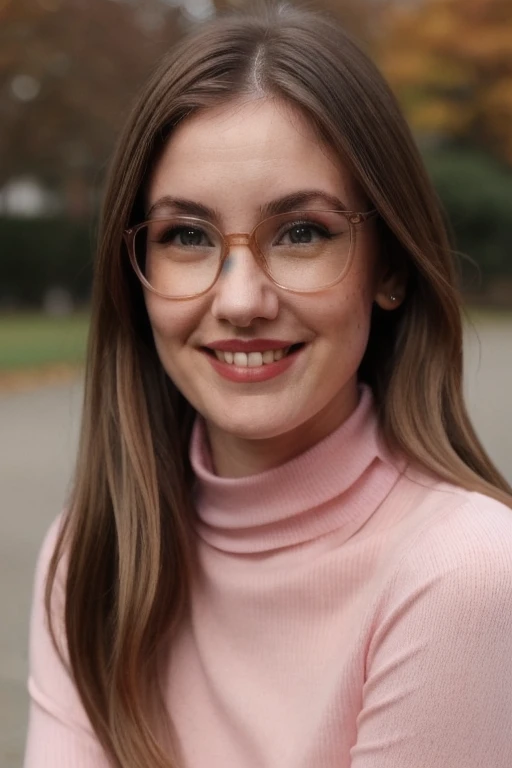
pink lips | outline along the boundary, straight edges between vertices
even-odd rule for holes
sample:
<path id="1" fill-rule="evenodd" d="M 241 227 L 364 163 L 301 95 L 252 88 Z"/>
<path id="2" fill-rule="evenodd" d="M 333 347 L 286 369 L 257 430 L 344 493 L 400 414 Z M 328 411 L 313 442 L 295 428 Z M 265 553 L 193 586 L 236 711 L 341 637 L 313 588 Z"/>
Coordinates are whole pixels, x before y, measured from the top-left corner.
<path id="1" fill-rule="evenodd" d="M 253 383 L 262 382 L 276 377 L 288 370 L 294 363 L 305 347 L 302 346 L 275 362 L 255 367 L 238 366 L 234 364 L 229 364 L 219 360 L 214 355 L 204 352 L 205 356 L 218 374 L 227 380 L 240 383 Z M 252 340 L 248 342 L 232 341 L 216 342 L 210 345 L 206 345 L 208 349 L 216 349 L 221 351 L 240 352 L 248 353 L 257 351 L 261 352 L 285 348 L 292 346 L 294 342 L 285 342 L 274 340 Z"/>
<path id="2" fill-rule="evenodd" d="M 204 346 L 213 351 L 216 349 L 220 351 L 239 352 L 243 352 L 247 353 L 254 352 L 262 352 L 272 350 L 283 349 L 292 346 L 296 342 L 284 340 L 266 339 L 238 340 L 221 340 L 210 343 Z"/>

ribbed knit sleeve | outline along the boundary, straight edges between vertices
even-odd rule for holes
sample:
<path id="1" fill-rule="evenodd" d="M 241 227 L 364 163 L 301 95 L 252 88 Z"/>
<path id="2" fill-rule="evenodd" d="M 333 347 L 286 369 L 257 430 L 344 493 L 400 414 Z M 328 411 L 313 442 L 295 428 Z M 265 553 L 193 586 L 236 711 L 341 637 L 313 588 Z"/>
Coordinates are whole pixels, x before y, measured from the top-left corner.
<path id="1" fill-rule="evenodd" d="M 367 675 L 363 690 L 363 706 L 357 718 L 357 743 L 351 750 L 351 768 L 508 768 L 512 765 L 512 541 L 507 509 L 489 499 L 476 496 L 482 503 L 469 503 L 426 532 L 420 532 L 397 569 L 375 621 L 376 628 L 367 657 Z M 462 525 L 453 524 L 457 517 Z"/>
<path id="2" fill-rule="evenodd" d="M 52 642 L 45 613 L 44 596 L 47 571 L 57 538 L 59 523 L 59 518 L 51 527 L 42 546 L 36 569 L 30 629 L 29 658 L 29 678 L 28 685 L 30 696 L 29 724 L 24 764 L 24 768 L 109 768 L 110 764 L 94 735 L 68 670 L 59 657 Z M 53 602 L 53 612 L 58 637 L 62 638 L 62 615 L 63 599 L 62 584 L 57 581 Z"/>

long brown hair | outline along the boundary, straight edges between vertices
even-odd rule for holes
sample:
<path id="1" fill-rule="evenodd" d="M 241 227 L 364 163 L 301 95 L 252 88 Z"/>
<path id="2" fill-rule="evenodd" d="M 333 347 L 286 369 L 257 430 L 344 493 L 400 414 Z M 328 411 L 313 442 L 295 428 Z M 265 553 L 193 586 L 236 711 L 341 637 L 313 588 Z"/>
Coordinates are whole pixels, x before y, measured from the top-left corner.
<path id="1" fill-rule="evenodd" d="M 374 311 L 368 347 L 359 374 L 374 390 L 383 432 L 388 443 L 442 479 L 488 495 L 511 505 L 511 490 L 482 449 L 468 418 L 462 395 L 462 323 L 456 273 L 439 206 L 417 150 L 392 93 L 371 61 L 329 17 L 309 11 L 268 6 L 256 13 L 236 13 L 205 23 L 171 52 L 142 92 L 119 140 L 105 193 L 95 277 L 82 426 L 74 489 L 49 572 L 45 604 L 50 615 L 54 582 L 64 553 L 66 562 L 64 620 L 69 661 L 75 684 L 95 732 L 114 766 L 175 768 L 181 764 L 177 742 L 165 712 L 156 676 L 162 640 L 169 644 L 186 608 L 194 563 L 192 481 L 187 448 L 194 411 L 164 373 L 155 349 L 141 290 L 124 249 L 122 231 L 142 218 L 145 179 L 175 125 L 192 113 L 238 98 L 267 95 L 291 102 L 309 118 L 321 139 L 336 151 L 379 214 L 380 239 L 389 263 L 408 270 L 406 303 L 396 312 Z"/>

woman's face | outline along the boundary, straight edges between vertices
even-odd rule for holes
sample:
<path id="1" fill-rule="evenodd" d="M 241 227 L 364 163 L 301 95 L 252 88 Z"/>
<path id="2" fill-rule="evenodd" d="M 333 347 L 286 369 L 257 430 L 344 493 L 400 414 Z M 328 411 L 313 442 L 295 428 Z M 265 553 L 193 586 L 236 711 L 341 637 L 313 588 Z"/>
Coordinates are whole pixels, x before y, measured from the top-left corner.
<path id="1" fill-rule="evenodd" d="M 348 417 L 357 404 L 357 371 L 367 345 L 373 301 L 390 309 L 393 286 L 381 276 L 372 221 L 357 227 L 356 249 L 350 270 L 342 281 L 328 289 L 312 294 L 297 294 L 279 288 L 265 275 L 247 245 L 234 245 L 230 251 L 229 264 L 206 295 L 186 300 L 165 299 L 146 290 L 145 299 L 158 353 L 165 370 L 187 399 L 206 419 L 216 471 L 225 475 L 249 474 L 273 466 L 310 447 Z M 186 211 L 188 200 L 191 216 L 200 205 L 216 214 L 214 223 L 224 233 L 250 233 L 269 204 L 296 193 L 314 191 L 318 193 L 300 208 L 316 209 L 331 208 L 333 196 L 348 210 L 364 211 L 368 206 L 345 169 L 314 132 L 304 116 L 288 105 L 268 99 L 229 105 L 193 116 L 179 124 L 155 167 L 148 188 L 148 208 L 154 218 Z M 252 340 L 304 345 L 286 363 L 276 367 L 277 375 L 255 375 L 252 381 L 238 380 L 233 366 L 217 360 L 212 350 L 220 342 Z M 172 200 L 180 200 L 179 209 Z"/>

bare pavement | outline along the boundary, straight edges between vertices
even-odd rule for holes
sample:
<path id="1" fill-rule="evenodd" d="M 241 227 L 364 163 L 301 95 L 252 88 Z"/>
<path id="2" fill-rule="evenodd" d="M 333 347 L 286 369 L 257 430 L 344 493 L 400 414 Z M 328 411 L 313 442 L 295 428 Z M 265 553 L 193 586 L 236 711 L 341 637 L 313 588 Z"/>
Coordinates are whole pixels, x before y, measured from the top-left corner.
<path id="1" fill-rule="evenodd" d="M 0 395 L 0 768 L 17 768 L 21 766 L 27 719 L 28 700 L 26 691 L 28 623 L 34 566 L 40 544 L 46 530 L 63 505 L 73 466 L 79 423 L 82 390 L 80 380 L 57 386 L 47 386 L 28 392 Z M 467 355 L 466 389 L 471 413 L 484 444 L 508 480 L 512 482 L 512 319 L 479 322 L 477 327 L 479 340 L 474 332 L 469 333 L 466 341 Z"/>

